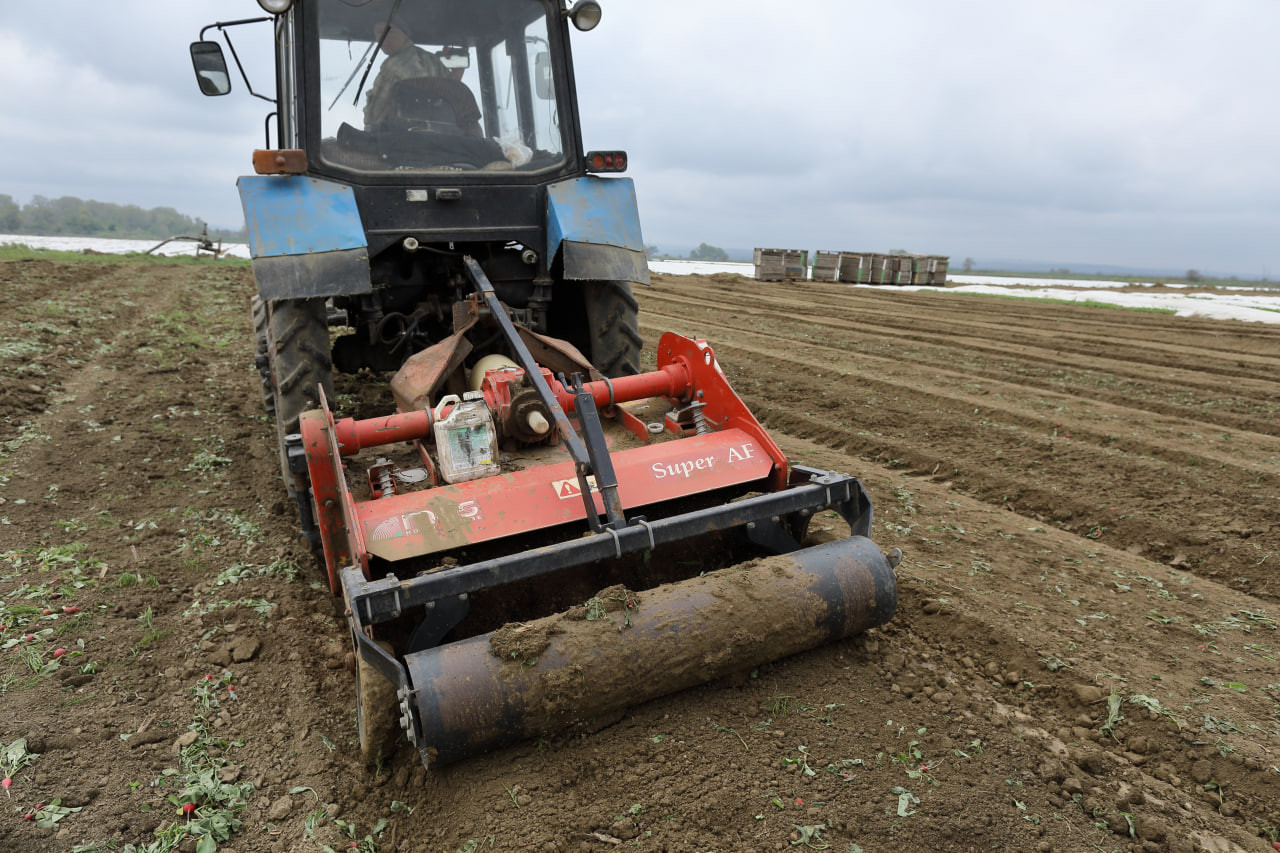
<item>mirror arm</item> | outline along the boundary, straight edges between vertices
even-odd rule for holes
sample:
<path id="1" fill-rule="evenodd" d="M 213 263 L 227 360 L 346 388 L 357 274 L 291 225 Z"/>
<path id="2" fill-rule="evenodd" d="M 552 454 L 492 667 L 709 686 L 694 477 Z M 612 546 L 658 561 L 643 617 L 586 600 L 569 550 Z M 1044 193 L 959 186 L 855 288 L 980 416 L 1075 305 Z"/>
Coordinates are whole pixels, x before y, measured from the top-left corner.
<path id="1" fill-rule="evenodd" d="M 203 27 L 200 32 L 200 40 L 204 42 L 207 31 L 211 29 L 216 29 L 223 34 L 225 41 L 248 92 L 255 97 L 276 104 L 278 99 L 259 94 L 253 89 L 228 33 L 225 32 L 225 28 L 239 25 L 272 21 L 273 17 L 267 16 L 223 22 L 218 22 Z"/>
<path id="2" fill-rule="evenodd" d="M 268 113 L 264 120 L 264 134 L 266 142 L 265 149 L 271 149 L 270 137 L 271 133 L 271 127 L 273 120 L 278 117 L 278 111 L 273 111 Z"/>
<path id="3" fill-rule="evenodd" d="M 199 40 L 203 41 L 206 40 L 206 33 L 211 29 L 216 29 L 220 31 L 227 27 L 267 21 L 272 21 L 271 16 L 246 19 L 242 19 L 224 22 L 217 22 L 204 26 L 200 31 Z"/>

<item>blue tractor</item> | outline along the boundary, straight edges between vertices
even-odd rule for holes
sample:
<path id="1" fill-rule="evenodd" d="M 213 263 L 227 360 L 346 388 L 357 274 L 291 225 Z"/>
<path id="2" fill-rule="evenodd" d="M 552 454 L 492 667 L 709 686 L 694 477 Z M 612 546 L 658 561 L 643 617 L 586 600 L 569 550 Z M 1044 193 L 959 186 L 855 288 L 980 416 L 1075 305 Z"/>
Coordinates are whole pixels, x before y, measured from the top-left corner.
<path id="1" fill-rule="evenodd" d="M 650 282 L 633 184 L 629 178 L 604 175 L 626 170 L 626 152 L 583 149 L 568 26 L 590 31 L 601 19 L 598 2 L 580 0 L 570 9 L 560 0 L 258 0 L 268 16 L 210 24 L 190 47 L 198 84 L 204 95 L 226 95 L 237 75 L 251 93 L 274 103 L 264 149 L 253 152 L 255 174 L 238 179 L 258 291 L 253 307 L 264 399 L 277 421 L 283 473 L 313 550 L 319 547 L 304 475 L 290 467 L 288 437 L 299 434 L 299 415 L 317 406 L 321 388 L 331 396 L 333 372 L 396 371 L 410 355 L 452 335 L 472 289 L 463 258 L 476 259 L 513 321 L 534 333 L 570 343 L 605 378 L 636 373 L 642 346 L 632 285 Z M 257 94 L 228 34 L 247 24 L 274 28 L 275 97 Z M 486 355 L 486 341 L 473 336 L 466 358 L 473 361 Z M 206 39 L 212 30 L 223 37 L 235 66 L 232 72 L 220 41 Z"/>

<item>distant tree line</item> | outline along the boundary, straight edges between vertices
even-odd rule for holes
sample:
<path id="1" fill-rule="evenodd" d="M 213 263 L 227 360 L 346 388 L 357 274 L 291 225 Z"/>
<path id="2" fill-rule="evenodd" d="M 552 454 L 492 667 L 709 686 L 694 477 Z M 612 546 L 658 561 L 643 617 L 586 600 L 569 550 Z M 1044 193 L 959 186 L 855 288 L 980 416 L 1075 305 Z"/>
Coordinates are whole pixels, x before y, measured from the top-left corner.
<path id="1" fill-rule="evenodd" d="M 667 254 L 661 252 L 657 245 L 646 245 L 646 253 L 649 258 L 660 259 L 673 259 L 703 261 L 729 261 L 730 257 L 724 249 L 702 242 L 697 248 L 690 251 L 687 256 Z"/>
<path id="2" fill-rule="evenodd" d="M 712 261 L 729 261 L 728 253 L 720 247 L 712 246 L 704 242 L 695 249 L 690 251 L 689 255 L 689 259 L 693 260 Z"/>
<path id="3" fill-rule="evenodd" d="M 37 194 L 28 204 L 19 206 L 10 195 L 0 194 L 0 233 L 51 236 L 57 235 L 133 239 L 163 239 L 174 236 L 198 236 L 208 227 L 205 222 L 181 213 L 170 207 L 161 207 L 145 210 L 135 205 L 121 205 L 65 196 L 53 200 Z M 243 242 L 248 239 L 244 228 L 237 231 L 209 228 L 209 238 Z"/>

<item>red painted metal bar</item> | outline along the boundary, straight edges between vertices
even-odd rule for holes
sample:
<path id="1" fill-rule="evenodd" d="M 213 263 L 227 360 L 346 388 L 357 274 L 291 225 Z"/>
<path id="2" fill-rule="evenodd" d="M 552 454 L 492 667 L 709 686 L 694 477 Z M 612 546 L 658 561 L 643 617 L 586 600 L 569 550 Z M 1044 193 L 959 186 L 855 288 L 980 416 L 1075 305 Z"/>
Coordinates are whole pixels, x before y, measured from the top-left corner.
<path id="1" fill-rule="evenodd" d="M 585 383 L 583 388 L 592 395 L 597 407 L 604 408 L 614 403 L 628 402 L 653 397 L 666 397 L 683 398 L 693 390 L 691 378 L 684 364 L 676 362 L 665 366 L 656 371 L 608 380 Z M 558 383 L 552 383 L 551 387 L 566 412 L 573 411 L 573 394 Z"/>
<path id="2" fill-rule="evenodd" d="M 299 422 L 307 458 L 310 485 L 315 507 L 316 522 L 321 538 L 331 592 L 340 593 L 338 573 L 343 567 L 351 564 L 351 548 L 341 502 L 342 498 L 338 483 L 341 476 L 341 465 L 335 466 L 335 459 L 331 459 L 328 444 L 328 425 L 331 421 L 326 410 L 318 409 L 302 413 Z"/>
<path id="3" fill-rule="evenodd" d="M 383 417 L 360 420 L 346 418 L 336 422 L 335 433 L 339 450 L 342 456 L 351 456 L 365 448 L 428 438 L 435 419 L 432 410 L 417 410 Z"/>
<path id="4" fill-rule="evenodd" d="M 341 456 L 350 456 L 366 448 L 428 438 L 435 418 L 431 410 L 417 410 L 383 417 L 361 420 L 346 418 L 335 423 L 335 435 Z M 653 372 L 610 380 L 587 383 L 584 387 L 593 397 L 598 407 L 604 408 L 613 403 L 622 403 L 657 396 L 683 398 L 693 390 L 685 364 L 676 362 Z M 574 394 L 552 378 L 548 383 L 565 412 L 574 411 Z M 486 400 L 492 409 L 496 401 Z"/>
<path id="5" fill-rule="evenodd" d="M 322 388 L 318 408 L 299 416 L 316 514 L 316 520 L 321 536 L 331 589 L 336 595 L 341 589 L 337 575 L 341 568 L 353 562 L 367 575 L 369 558 L 364 532 L 356 522 L 356 506 L 347 486 L 337 441 L 335 424 Z"/>

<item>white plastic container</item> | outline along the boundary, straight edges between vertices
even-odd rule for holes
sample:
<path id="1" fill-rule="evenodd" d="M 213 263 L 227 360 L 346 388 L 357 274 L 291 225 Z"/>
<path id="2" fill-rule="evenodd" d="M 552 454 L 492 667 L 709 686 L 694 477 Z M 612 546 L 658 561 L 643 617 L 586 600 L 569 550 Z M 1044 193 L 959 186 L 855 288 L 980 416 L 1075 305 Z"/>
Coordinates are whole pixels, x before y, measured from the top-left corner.
<path id="1" fill-rule="evenodd" d="M 491 415 L 481 392 L 468 392 L 461 401 L 456 395 L 447 395 L 439 401 L 434 413 L 436 419 L 433 428 L 440 476 L 447 483 L 457 483 L 498 474 L 500 470 L 498 459 L 497 434 Z M 454 406 L 447 418 L 443 416 L 444 409 L 450 404 Z"/>

